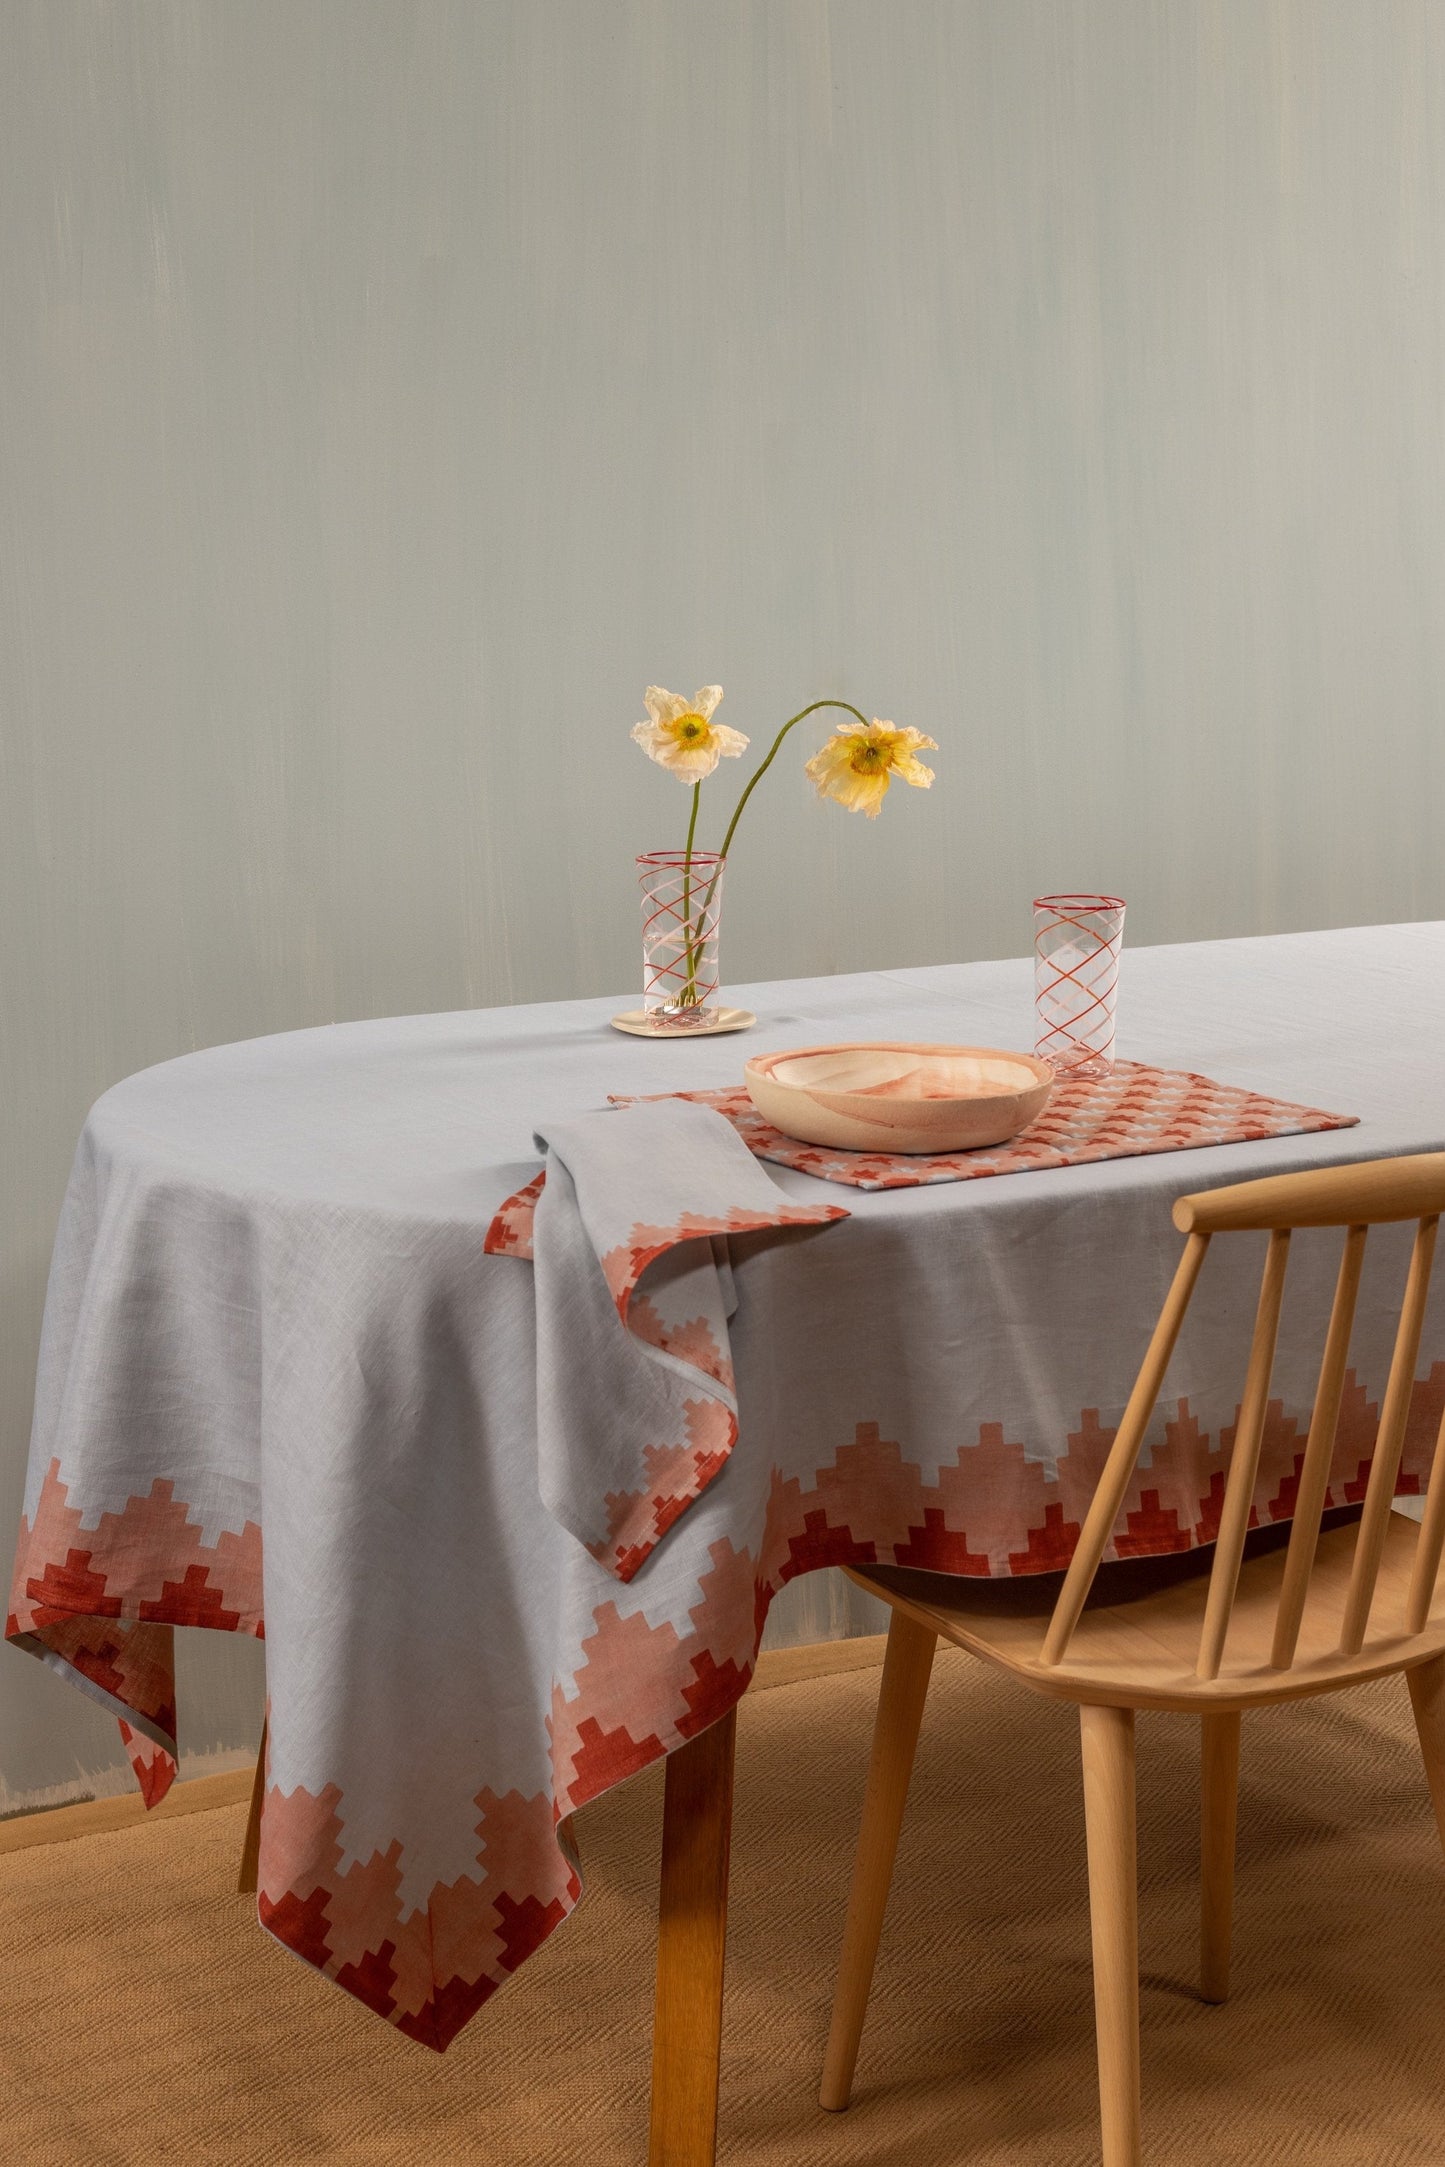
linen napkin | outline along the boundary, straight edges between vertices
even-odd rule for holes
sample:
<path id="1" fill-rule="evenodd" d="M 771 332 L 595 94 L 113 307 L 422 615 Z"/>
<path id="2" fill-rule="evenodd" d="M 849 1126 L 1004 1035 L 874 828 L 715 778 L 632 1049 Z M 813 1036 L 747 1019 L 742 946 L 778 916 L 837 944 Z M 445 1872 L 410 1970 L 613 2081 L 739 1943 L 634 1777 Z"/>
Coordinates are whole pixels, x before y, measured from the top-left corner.
<path id="1" fill-rule="evenodd" d="M 540 1492 L 551 1514 L 621 1581 L 631 1580 L 668 1529 L 725 1465 L 738 1435 L 738 1412 L 727 1325 L 736 1306 L 727 1235 L 753 1229 L 824 1225 L 850 1215 L 843 1206 L 790 1204 L 726 1119 L 712 1108 L 672 1098 L 552 1122 L 535 1140 L 547 1156 L 543 1174 L 498 1211 L 484 1243 L 487 1253 L 531 1257 L 535 1277 L 538 1451 Z"/>

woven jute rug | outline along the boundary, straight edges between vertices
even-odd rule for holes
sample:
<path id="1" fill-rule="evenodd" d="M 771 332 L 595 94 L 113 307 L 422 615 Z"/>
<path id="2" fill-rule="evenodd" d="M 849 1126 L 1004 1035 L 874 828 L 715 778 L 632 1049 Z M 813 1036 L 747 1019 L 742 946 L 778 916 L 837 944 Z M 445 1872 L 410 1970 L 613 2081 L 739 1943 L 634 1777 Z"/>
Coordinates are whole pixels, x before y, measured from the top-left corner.
<path id="1" fill-rule="evenodd" d="M 233 1888 L 243 1815 L 237 1807 L 0 1858 L 4 1961 L 0 1987 L 0 2157 L 24 2167 L 149 2167 L 168 2161 L 279 2167 L 316 2160 L 368 2167 L 642 2167 L 645 2131 L 661 1773 L 653 1769 L 578 1818 L 588 1893 L 579 1911 L 441 2059 L 408 2043 L 269 1942 Z M 740 1725 L 720 2159 L 778 2167 L 1083 2167 L 1097 2159 L 1090 1968 L 1076 1717 L 1068 1707 L 1037 1702 L 962 1654 L 939 1657 L 852 2111 L 824 2116 L 815 2095 L 878 1674 L 863 1670 L 749 1696 Z M 1140 1718 L 1145 2157 L 1158 2166 L 1438 2167 L 1445 2158 L 1445 1873 L 1402 1686 L 1392 1683 L 1245 1722 L 1235 1996 L 1217 2010 L 1195 2000 L 1197 1733 L 1188 1718 Z"/>

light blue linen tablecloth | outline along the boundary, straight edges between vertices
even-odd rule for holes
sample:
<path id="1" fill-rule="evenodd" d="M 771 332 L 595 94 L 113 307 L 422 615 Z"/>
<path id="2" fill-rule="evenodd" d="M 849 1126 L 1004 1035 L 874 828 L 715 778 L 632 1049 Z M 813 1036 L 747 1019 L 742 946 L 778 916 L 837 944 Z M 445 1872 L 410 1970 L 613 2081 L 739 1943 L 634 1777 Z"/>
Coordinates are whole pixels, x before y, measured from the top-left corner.
<path id="1" fill-rule="evenodd" d="M 1063 1561 L 1179 1250 L 1168 1207 L 1181 1192 L 1267 1172 L 1445 1145 L 1445 926 L 1425 924 L 1132 951 L 1124 957 L 1119 1054 L 1362 1117 L 1352 1130 L 905 1191 L 862 1193 L 774 1166 L 762 1175 L 787 1206 L 845 1205 L 851 1216 L 817 1234 L 759 1231 L 729 1241 L 735 1310 L 726 1322 L 740 1418 L 731 1457 L 625 1585 L 548 1508 L 538 1463 L 536 1293 L 530 1268 L 481 1251 L 493 1214 L 539 1167 L 534 1141 L 617 1095 L 727 1086 L 751 1052 L 856 1037 L 1030 1046 L 1031 968 L 1023 959 L 732 989 L 759 1017 L 748 1036 L 656 1044 L 609 1031 L 616 998 L 328 1027 L 195 1054 L 129 1079 L 99 1100 L 84 1131 L 55 1248 L 12 1631 L 127 1719 L 141 1777 L 157 1795 L 170 1775 L 170 1631 L 179 1621 L 267 1634 L 271 1723 L 260 1916 L 283 1941 L 414 2037 L 441 2047 L 577 1901 L 566 1814 L 717 1717 L 746 1685 L 770 1595 L 798 1571 L 868 1558 L 1000 1574 Z M 1242 1378 L 1258 1252 L 1247 1236 L 1210 1260 L 1120 1532 L 1137 1550 L 1207 1541 Z M 1284 1513 L 1308 1407 L 1337 1245 L 1326 1234 L 1297 1241 L 1257 1507 Z M 1404 1250 L 1388 1233 L 1372 1244 L 1336 1475 L 1342 1496 L 1369 1452 Z M 1431 1302 L 1408 1470 L 1445 1402 L 1445 1306 Z"/>

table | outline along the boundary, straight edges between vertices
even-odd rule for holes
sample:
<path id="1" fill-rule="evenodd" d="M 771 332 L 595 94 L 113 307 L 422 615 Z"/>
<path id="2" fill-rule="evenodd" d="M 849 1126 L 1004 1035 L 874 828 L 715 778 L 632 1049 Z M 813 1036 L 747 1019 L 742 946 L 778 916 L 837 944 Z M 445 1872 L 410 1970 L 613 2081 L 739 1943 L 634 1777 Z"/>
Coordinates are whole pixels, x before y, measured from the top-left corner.
<path id="1" fill-rule="evenodd" d="M 760 1022 L 749 1036 L 659 1045 L 608 1031 L 615 999 L 332 1026 L 189 1055 L 118 1084 L 88 1118 L 56 1239 L 10 1636 L 117 1712 L 146 1795 L 160 1797 L 175 1771 L 171 1634 L 177 1624 L 266 1634 L 270 1745 L 257 1909 L 270 1932 L 412 2038 L 441 2049 L 568 1913 L 582 1892 L 569 1815 L 617 1781 L 670 1751 L 658 2048 L 658 2158 L 706 2157 L 720 1979 L 732 1710 L 749 1680 L 770 1595 L 795 1573 L 871 1558 L 998 1575 L 1062 1564 L 1179 1248 L 1167 1207 L 1183 1191 L 1293 1167 L 1445 1146 L 1445 926 L 1424 924 L 1137 950 L 1125 956 L 1119 1053 L 1362 1116 L 1354 1130 L 901 1192 L 861 1193 L 772 1168 L 789 1197 L 845 1201 L 852 1217 L 807 1238 L 751 1234 L 733 1242 L 740 1437 L 727 1465 L 624 1587 L 550 1517 L 537 1493 L 530 1272 L 515 1259 L 481 1254 L 492 1214 L 537 1168 L 532 1129 L 618 1094 L 724 1086 L 750 1052 L 856 1036 L 1030 1045 L 1031 970 L 1021 959 L 737 988 Z M 1181 1346 L 1116 1551 L 1136 1555 L 1210 1540 L 1250 1320 L 1246 1272 L 1222 1266 L 1198 1297 L 1199 1332 Z M 1368 1459 L 1401 1257 L 1383 1240 L 1366 1279 L 1337 1470 L 1338 1502 Z M 1287 1517 L 1313 1377 L 1282 1355 L 1256 1510 Z M 1445 1306 L 1432 1302 L 1404 1483 L 1416 1481 L 1445 1397 Z M 1291 1299 L 1324 1306 L 1335 1262 L 1328 1238 L 1300 1241 Z"/>

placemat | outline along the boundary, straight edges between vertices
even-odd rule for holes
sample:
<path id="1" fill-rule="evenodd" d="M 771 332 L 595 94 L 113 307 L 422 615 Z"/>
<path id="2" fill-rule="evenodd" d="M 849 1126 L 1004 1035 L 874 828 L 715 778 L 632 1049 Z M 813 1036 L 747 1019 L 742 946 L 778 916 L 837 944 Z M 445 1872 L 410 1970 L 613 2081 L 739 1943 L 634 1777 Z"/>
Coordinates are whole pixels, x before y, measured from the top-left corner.
<path id="1" fill-rule="evenodd" d="M 1221 1084 L 1192 1073 L 1118 1061 L 1110 1078 L 1101 1081 L 1059 1080 L 1042 1115 L 1018 1136 L 996 1147 L 936 1155 L 851 1152 L 803 1143 L 787 1136 L 762 1118 L 743 1085 L 722 1090 L 660 1095 L 685 1097 L 723 1112 L 756 1156 L 827 1180 L 869 1190 L 904 1188 L 1357 1126 L 1359 1117 L 1291 1103 Z"/>
<path id="2" fill-rule="evenodd" d="M 807 1144 L 786 1136 L 760 1115 L 743 1085 L 717 1090 L 647 1095 L 658 1099 L 675 1097 L 711 1107 L 726 1116 L 755 1156 L 830 1181 L 870 1191 L 897 1189 L 1346 1128 L 1358 1124 L 1358 1116 L 1339 1114 L 1224 1085 L 1190 1072 L 1119 1061 L 1111 1077 L 1101 1081 L 1060 1080 L 1043 1114 L 1016 1138 L 996 1147 L 934 1156 L 851 1152 Z M 540 1174 L 500 1207 L 484 1244 L 490 1253 L 530 1256 L 532 1212 L 544 1178 Z M 615 1105 L 635 1103 L 639 1095 L 612 1094 Z"/>

